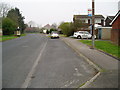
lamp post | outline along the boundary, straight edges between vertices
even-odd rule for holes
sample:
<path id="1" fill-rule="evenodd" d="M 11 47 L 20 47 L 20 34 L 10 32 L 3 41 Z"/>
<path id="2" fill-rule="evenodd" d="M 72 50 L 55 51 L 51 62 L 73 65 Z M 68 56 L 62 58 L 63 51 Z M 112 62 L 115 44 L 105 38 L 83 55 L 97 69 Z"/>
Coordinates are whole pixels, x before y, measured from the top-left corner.
<path id="1" fill-rule="evenodd" d="M 94 8 L 95 4 L 94 6 L 95 1 L 93 0 L 92 1 L 92 45 L 91 49 L 94 49 L 94 44 L 95 40 L 94 33 L 95 32 L 94 30 L 95 28 L 94 29 L 95 19 L 95 13 L 94 15 L 95 11 L 95 6 Z"/>

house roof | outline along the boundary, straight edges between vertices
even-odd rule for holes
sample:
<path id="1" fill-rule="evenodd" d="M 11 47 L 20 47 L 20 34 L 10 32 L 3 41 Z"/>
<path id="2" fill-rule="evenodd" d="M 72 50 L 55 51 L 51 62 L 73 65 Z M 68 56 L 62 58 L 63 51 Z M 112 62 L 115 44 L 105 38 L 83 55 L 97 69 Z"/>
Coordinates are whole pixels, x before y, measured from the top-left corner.
<path id="1" fill-rule="evenodd" d="M 115 16 L 107 16 L 107 18 L 110 18 L 108 19 L 113 20 Z"/>
<path id="2" fill-rule="evenodd" d="M 43 27 L 45 28 L 49 28 L 50 30 L 51 26 L 48 24 Z"/>
<path id="3" fill-rule="evenodd" d="M 90 16 L 86 15 L 74 15 L 75 18 L 90 18 Z M 103 18 L 104 19 L 103 15 L 95 15 L 95 18 Z"/>
<path id="4" fill-rule="evenodd" d="M 43 27 L 50 27 L 50 25 L 48 24 Z"/>
<path id="5" fill-rule="evenodd" d="M 111 26 L 113 24 L 116 19 L 117 19 L 120 14 L 120 9 L 117 14 L 116 14 L 114 18 L 110 24 Z"/>

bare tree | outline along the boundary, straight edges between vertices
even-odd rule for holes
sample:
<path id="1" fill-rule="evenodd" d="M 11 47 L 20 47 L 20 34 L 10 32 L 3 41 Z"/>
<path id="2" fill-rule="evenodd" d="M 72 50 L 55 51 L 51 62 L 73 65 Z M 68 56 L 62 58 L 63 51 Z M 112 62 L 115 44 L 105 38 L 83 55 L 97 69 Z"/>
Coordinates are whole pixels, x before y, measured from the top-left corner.
<path id="1" fill-rule="evenodd" d="M 36 27 L 36 23 L 33 21 L 29 21 L 28 24 L 29 27 Z"/>
<path id="2" fill-rule="evenodd" d="M 3 2 L 1 3 L 0 4 L 0 17 L 6 17 L 9 10 L 12 8 L 9 4 Z"/>
<path id="3" fill-rule="evenodd" d="M 53 23 L 51 26 L 52 28 L 57 29 L 57 27 L 58 27 L 56 23 Z"/>
<path id="4" fill-rule="evenodd" d="M 43 26 L 41 24 L 37 24 L 37 27 L 40 28 Z"/>

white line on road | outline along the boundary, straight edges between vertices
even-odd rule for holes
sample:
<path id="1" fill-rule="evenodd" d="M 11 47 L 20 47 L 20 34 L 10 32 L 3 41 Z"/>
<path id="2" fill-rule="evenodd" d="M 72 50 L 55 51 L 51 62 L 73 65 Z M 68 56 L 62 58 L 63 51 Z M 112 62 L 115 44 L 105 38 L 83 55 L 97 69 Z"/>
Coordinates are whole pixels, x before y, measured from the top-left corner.
<path id="1" fill-rule="evenodd" d="M 21 88 L 27 88 L 32 78 L 31 78 L 35 71 L 36 66 L 37 68 L 38 62 L 39 62 L 43 52 L 47 44 L 48 40 L 47 40 L 42 49 L 40 53 L 34 63 L 31 70 L 26 78 L 24 83 L 22 84 Z"/>
<path id="2" fill-rule="evenodd" d="M 101 73 L 102 72 L 98 72 L 95 76 L 88 81 L 82 86 L 79 88 L 87 88 L 87 86 L 91 84 Z"/>

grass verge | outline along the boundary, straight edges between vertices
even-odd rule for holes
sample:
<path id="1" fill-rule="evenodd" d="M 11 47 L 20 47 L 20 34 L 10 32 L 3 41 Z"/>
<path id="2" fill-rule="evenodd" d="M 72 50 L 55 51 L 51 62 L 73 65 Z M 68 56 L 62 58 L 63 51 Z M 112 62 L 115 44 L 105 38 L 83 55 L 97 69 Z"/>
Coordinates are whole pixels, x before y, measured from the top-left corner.
<path id="1" fill-rule="evenodd" d="M 60 34 L 58 35 L 61 37 L 68 37 L 66 35 Z M 50 34 L 47 34 L 47 37 L 51 37 Z"/>
<path id="2" fill-rule="evenodd" d="M 24 34 L 21 34 L 21 36 L 26 36 L 25 32 Z"/>
<path id="3" fill-rule="evenodd" d="M 68 37 L 66 35 L 60 34 L 58 35 L 62 37 Z"/>
<path id="4" fill-rule="evenodd" d="M 3 41 L 14 39 L 19 37 L 16 36 L 14 35 L 2 35 L 4 36 L 0 36 L 0 42 L 4 42 Z M 22 34 L 21 36 L 26 36 L 26 34 Z"/>
<path id="5" fill-rule="evenodd" d="M 18 38 L 17 36 L 9 35 L 3 35 L 5 36 L 0 36 L 0 41 L 4 41 L 13 39 Z"/>
<path id="6" fill-rule="evenodd" d="M 118 46 L 114 44 L 109 41 L 95 41 L 95 48 L 99 50 L 103 51 L 113 56 L 120 58 L 120 46 Z M 90 46 L 92 46 L 92 41 L 90 40 L 78 40 L 81 42 Z"/>

